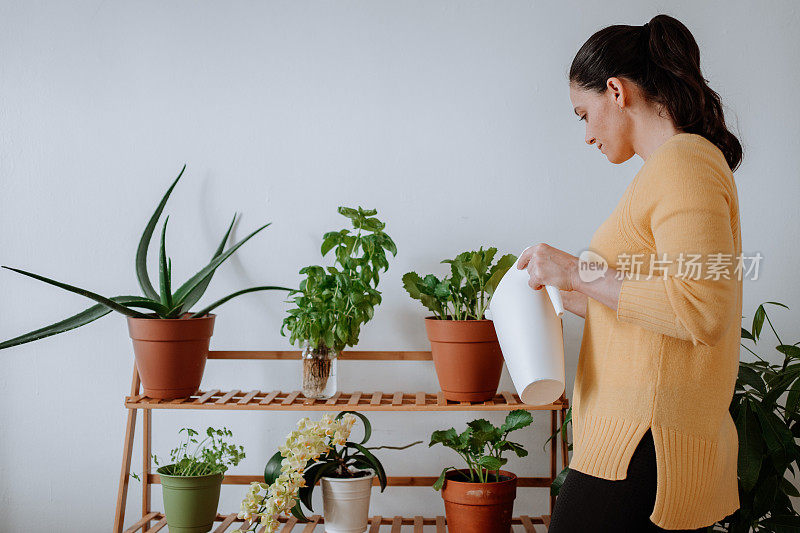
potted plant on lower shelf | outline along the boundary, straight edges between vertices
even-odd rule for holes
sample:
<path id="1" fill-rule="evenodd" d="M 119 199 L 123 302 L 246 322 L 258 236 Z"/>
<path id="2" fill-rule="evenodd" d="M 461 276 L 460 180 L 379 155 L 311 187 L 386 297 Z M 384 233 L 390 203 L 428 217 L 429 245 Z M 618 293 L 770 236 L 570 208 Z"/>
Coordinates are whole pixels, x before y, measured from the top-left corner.
<path id="1" fill-rule="evenodd" d="M 378 449 L 405 449 L 422 441 L 399 447 L 388 446 L 366 447 L 371 434 L 371 424 L 365 416 L 357 412 L 345 411 L 334 417 L 326 413 L 318 423 L 305 418 L 299 421 L 296 429 L 289 434 L 286 441 L 270 459 L 265 468 L 265 483 L 253 482 L 243 502 L 238 518 L 251 521 L 247 531 L 262 525 L 264 533 L 274 533 L 280 525 L 279 520 L 280 514 L 292 514 L 300 520 L 307 521 L 302 505 L 312 511 L 312 493 L 316 484 L 321 483 L 325 531 L 331 533 L 361 533 L 367 529 L 371 488 L 376 476 L 382 491 L 386 488 L 387 480 L 384 468 L 372 451 Z M 350 435 L 357 418 L 364 424 L 364 436 L 360 442 L 349 441 Z"/>
<path id="2" fill-rule="evenodd" d="M 141 379 L 144 394 L 154 399 L 173 399 L 189 396 L 197 391 L 201 382 L 216 316 L 210 312 L 222 304 L 238 296 L 253 292 L 292 289 L 276 286 L 257 286 L 237 291 L 195 311 L 191 310 L 204 294 L 217 268 L 246 242 L 269 225 L 265 224 L 228 248 L 225 248 L 236 219 L 235 215 L 209 263 L 179 287 L 173 291 L 171 261 L 166 252 L 167 216 L 162 227 L 159 254 L 159 290 L 153 287 L 147 271 L 147 255 L 152 235 L 169 197 L 185 169 L 185 165 L 166 192 L 148 222 L 138 244 L 135 263 L 136 275 L 143 295 L 105 297 L 93 292 L 22 270 L 5 266 L 5 268 L 94 300 L 98 304 L 66 319 L 1 343 L 0 350 L 71 330 L 89 323 L 113 311 L 125 314 L 133 344 L 136 363 Z"/>
<path id="3" fill-rule="evenodd" d="M 198 431 L 184 427 L 178 434 L 184 434 L 183 441 L 170 453 L 171 463 L 156 469 L 161 481 L 165 514 L 169 531 L 173 533 L 204 533 L 211 529 L 216 518 L 221 485 L 225 473 L 230 466 L 236 466 L 245 457 L 244 448 L 226 441 L 232 436 L 232 432 L 226 428 L 216 429 L 209 427 L 203 440 L 198 441 Z M 154 462 L 158 466 L 158 458 L 154 455 Z"/>
<path id="4" fill-rule="evenodd" d="M 510 533 L 517 482 L 517 475 L 501 469 L 508 461 L 502 457 L 503 452 L 512 451 L 519 457 L 527 456 L 527 452 L 521 445 L 508 440 L 509 433 L 530 425 L 534 419 L 527 410 L 514 410 L 508 414 L 503 424 L 498 428 L 485 419 L 470 421 L 466 430 L 459 435 L 453 428 L 433 432 L 429 445 L 442 444 L 456 451 L 466 462 L 468 468 L 445 467 L 432 488 L 442 491 L 448 530 L 460 533 Z"/>
<path id="5" fill-rule="evenodd" d="M 281 334 L 285 336 L 288 329 L 291 344 L 300 344 L 302 351 L 302 393 L 307 398 L 330 398 L 336 391 L 336 359 L 345 346 L 354 346 L 358 343 L 360 328 L 373 317 L 375 308 L 381 303 L 381 292 L 377 290 L 380 271 L 388 271 L 387 250 L 395 257 L 397 250 L 393 240 L 384 232 L 385 224 L 375 217 L 377 211 L 373 209 L 339 207 L 337 212 L 351 220 L 355 233 L 347 229 L 325 233 L 321 247 L 323 257 L 333 250 L 335 259 L 334 265 L 326 268 L 316 265 L 303 268 L 298 272 L 306 276 L 297 289 L 291 292 L 293 307 L 281 325 Z"/>
<path id="6" fill-rule="evenodd" d="M 421 277 L 415 272 L 406 273 L 402 278 L 404 286 L 411 297 L 419 301 L 434 314 L 425 319 L 426 331 L 431 344 L 432 356 L 440 386 L 446 399 L 456 401 L 485 401 L 493 398 L 497 391 L 503 364 L 502 354 L 493 323 L 485 318 L 491 297 L 503 276 L 517 259 L 513 254 L 504 255 L 496 263 L 492 264 L 497 249 L 493 247 L 485 250 L 481 247 L 478 251 L 463 252 L 454 259 L 441 261 L 450 264 L 451 275 L 440 280 L 432 274 Z"/>

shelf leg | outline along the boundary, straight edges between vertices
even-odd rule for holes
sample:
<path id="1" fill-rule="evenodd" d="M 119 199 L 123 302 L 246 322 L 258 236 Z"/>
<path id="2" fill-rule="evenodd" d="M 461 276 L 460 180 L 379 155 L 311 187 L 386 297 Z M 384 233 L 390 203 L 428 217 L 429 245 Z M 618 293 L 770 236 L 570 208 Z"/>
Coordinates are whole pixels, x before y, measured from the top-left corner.
<path id="1" fill-rule="evenodd" d="M 128 486 L 132 455 L 137 409 L 128 409 L 125 437 L 123 448 L 123 457 L 119 483 L 118 494 L 116 505 L 114 527 L 113 531 L 116 533 L 122 533 L 123 529 Z M 140 383 L 138 371 L 134 363 L 131 391 L 131 396 L 137 395 Z"/>
<path id="2" fill-rule="evenodd" d="M 142 486 L 142 515 L 144 516 L 150 513 L 151 499 L 151 485 L 149 481 L 149 476 L 151 472 L 151 446 L 152 436 L 151 432 L 152 422 L 152 410 L 144 408 L 143 413 L 143 463 Z M 150 523 L 149 521 L 144 524 L 143 531 L 150 530 Z"/>

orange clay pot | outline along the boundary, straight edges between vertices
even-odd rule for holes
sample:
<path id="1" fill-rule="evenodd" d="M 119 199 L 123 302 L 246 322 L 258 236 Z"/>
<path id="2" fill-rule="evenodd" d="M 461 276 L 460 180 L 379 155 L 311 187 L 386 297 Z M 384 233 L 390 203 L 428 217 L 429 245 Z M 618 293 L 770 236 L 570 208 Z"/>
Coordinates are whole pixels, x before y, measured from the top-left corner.
<path id="1" fill-rule="evenodd" d="M 440 320 L 429 316 L 425 320 L 426 329 L 432 350 L 432 356 L 440 386 L 446 399 L 456 401 L 485 401 L 493 398 L 496 394 L 504 361 L 492 320 Z"/>
<path id="2" fill-rule="evenodd" d="M 185 313 L 180 319 L 148 319 L 127 317 L 129 332 L 132 339 L 137 368 L 141 379 L 143 392 L 146 396 L 156 399 L 175 399 L 189 396 L 199 391 L 214 325 L 215 315 L 211 314 L 198 318 L 187 318 L 191 313 Z"/>
<path id="3" fill-rule="evenodd" d="M 473 483 L 465 481 L 470 470 L 448 471 L 441 493 L 444 500 L 447 525 L 447 531 L 454 533 L 509 533 L 511 529 L 513 506 L 516 495 L 517 476 L 511 472 L 500 470 L 501 481 L 486 483 Z"/>

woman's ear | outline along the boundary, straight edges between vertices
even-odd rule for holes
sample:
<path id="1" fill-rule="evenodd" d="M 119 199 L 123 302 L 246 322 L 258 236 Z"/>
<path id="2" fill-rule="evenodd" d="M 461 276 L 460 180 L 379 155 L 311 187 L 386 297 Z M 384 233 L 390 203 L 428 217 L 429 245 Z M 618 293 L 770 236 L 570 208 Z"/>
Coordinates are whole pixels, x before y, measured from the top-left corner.
<path id="1" fill-rule="evenodd" d="M 615 105 L 619 107 L 621 111 L 626 104 L 626 89 L 620 79 L 616 77 L 610 77 L 607 81 L 607 92 Z"/>

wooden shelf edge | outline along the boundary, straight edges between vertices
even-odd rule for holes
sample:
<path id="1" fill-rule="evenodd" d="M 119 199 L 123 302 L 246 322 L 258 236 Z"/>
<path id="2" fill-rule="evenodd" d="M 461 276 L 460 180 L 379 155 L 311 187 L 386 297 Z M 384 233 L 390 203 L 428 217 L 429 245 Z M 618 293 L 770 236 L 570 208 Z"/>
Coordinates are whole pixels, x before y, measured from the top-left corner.
<path id="1" fill-rule="evenodd" d="M 555 403 L 543 405 L 531 405 L 523 404 L 518 396 L 509 391 L 501 391 L 491 400 L 484 402 L 460 402 L 445 400 L 441 392 L 383 392 L 379 391 L 364 393 L 357 391 L 349 393 L 338 392 L 330 399 L 308 399 L 302 396 L 301 391 L 242 391 L 238 390 L 224 391 L 215 389 L 208 391 L 201 391 L 189 397 L 173 400 L 162 400 L 152 399 L 141 394 L 125 397 L 125 407 L 129 409 L 211 409 L 236 410 L 338 411 L 347 410 L 370 411 L 508 411 L 516 409 L 551 411 L 569 408 L 569 401 L 563 394 Z"/>
<path id="2" fill-rule="evenodd" d="M 417 515 L 412 517 L 398 516 L 391 517 L 373 516 L 369 519 L 369 533 L 412 531 L 416 533 L 422 533 L 424 526 L 436 526 L 436 533 L 447 533 L 446 520 L 445 516 L 425 517 Z M 283 517 L 279 519 L 283 526 L 280 533 L 316 533 L 317 527 L 324 524 L 324 518 L 319 515 L 312 515 L 307 522 L 300 522 L 294 517 Z M 150 513 L 126 529 L 124 533 L 155 533 L 162 530 L 166 525 L 166 520 L 163 513 Z M 522 526 L 522 530 L 526 533 L 539 533 L 546 532 L 550 522 L 550 515 L 533 516 L 529 515 L 522 515 L 512 519 L 512 525 Z M 213 533 L 229 533 L 236 529 L 250 526 L 249 522 L 238 518 L 235 513 L 227 515 L 218 514 L 212 529 Z M 144 529 L 151 520 L 157 523 L 148 529 Z M 412 526 L 412 528 L 402 528 L 402 526 Z M 391 526 L 385 529 L 381 526 Z"/>

